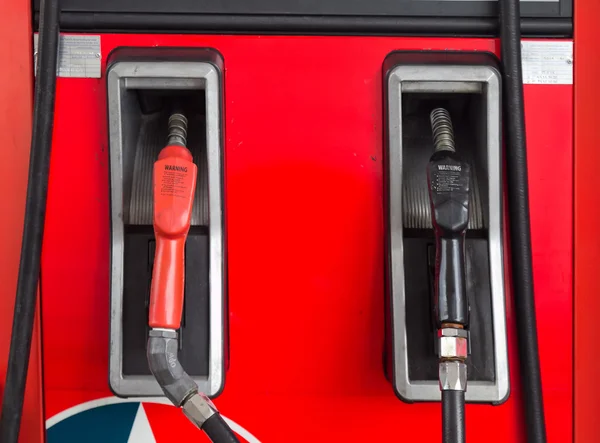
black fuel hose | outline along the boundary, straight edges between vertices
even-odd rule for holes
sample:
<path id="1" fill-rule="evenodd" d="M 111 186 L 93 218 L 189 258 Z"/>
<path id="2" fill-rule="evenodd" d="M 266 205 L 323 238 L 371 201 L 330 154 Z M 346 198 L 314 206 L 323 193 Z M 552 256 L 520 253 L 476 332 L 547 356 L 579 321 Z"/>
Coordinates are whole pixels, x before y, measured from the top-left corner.
<path id="1" fill-rule="evenodd" d="M 466 441 L 465 420 L 465 395 L 464 391 L 456 390 L 442 390 L 442 415 L 443 443 L 463 443 Z"/>
<path id="2" fill-rule="evenodd" d="M 57 60 L 57 52 L 59 37 L 59 0 L 42 0 L 40 6 L 41 12 L 37 64 L 37 74 L 34 96 L 34 110 L 25 216 L 16 296 L 6 380 L 4 390 L 0 420 L 0 442 L 5 443 L 18 443 L 34 323 L 41 257 L 42 239 L 44 228 L 54 112 Z"/>
<path id="3" fill-rule="evenodd" d="M 238 439 L 219 413 L 215 413 L 202 425 L 202 429 L 213 443 L 239 443 Z"/>
<path id="4" fill-rule="evenodd" d="M 521 382 L 523 389 L 524 412 L 526 416 L 527 436 L 529 443 L 546 443 L 546 431 L 542 394 L 533 282 L 529 203 L 527 158 L 523 92 L 519 0 L 500 0 L 500 23 L 504 89 L 504 117 L 505 125 L 509 224 L 514 298 L 517 327 Z"/>

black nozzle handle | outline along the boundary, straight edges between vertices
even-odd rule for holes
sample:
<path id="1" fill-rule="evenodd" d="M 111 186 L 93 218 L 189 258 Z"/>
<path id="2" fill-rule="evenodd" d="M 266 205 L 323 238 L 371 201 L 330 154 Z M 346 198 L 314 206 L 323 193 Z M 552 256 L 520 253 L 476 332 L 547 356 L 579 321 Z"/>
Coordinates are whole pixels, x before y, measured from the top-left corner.
<path id="1" fill-rule="evenodd" d="M 469 319 L 469 310 L 467 298 L 465 272 L 465 235 L 450 238 L 438 237 L 436 248 L 436 270 L 435 281 L 437 297 L 436 303 L 437 319 L 439 325 L 447 323 L 452 323 L 467 326 Z"/>
<path id="2" fill-rule="evenodd" d="M 435 291 L 434 303 L 437 326 L 439 328 L 445 323 L 452 323 L 467 327 L 469 319 L 469 312 L 466 288 L 465 243 L 465 236 L 469 221 L 469 211 L 470 183 L 471 171 L 468 163 L 461 160 L 457 153 L 449 150 L 440 150 L 433 153 L 427 168 L 428 183 L 433 227 L 435 232 L 436 242 L 436 259 L 434 287 Z"/>

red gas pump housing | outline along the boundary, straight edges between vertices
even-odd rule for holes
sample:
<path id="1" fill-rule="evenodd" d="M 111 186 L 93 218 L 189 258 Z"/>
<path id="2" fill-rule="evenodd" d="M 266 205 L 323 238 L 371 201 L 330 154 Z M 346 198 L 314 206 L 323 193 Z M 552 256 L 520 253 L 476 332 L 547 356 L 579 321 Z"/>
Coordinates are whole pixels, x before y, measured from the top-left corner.
<path id="1" fill-rule="evenodd" d="M 124 419 L 123 443 L 147 421 L 157 443 L 202 438 L 177 409 L 151 399 L 120 400 L 111 393 L 107 380 L 109 353 L 109 171 L 107 118 L 106 63 L 113 50 L 124 47 L 213 48 L 224 59 L 224 179 L 228 266 L 229 367 L 223 392 L 215 401 L 223 415 L 239 426 L 233 428 L 249 442 L 374 441 L 399 438 L 440 441 L 439 404 L 406 404 L 398 400 L 385 376 L 382 359 L 384 340 L 383 88 L 382 67 L 385 56 L 397 50 L 485 51 L 500 55 L 494 22 L 495 8 L 478 1 L 468 18 L 464 9 L 447 7 L 445 2 L 411 2 L 403 17 L 376 2 L 350 5 L 343 15 L 330 1 L 289 10 L 265 0 L 232 13 L 218 2 L 209 10 L 193 9 L 185 20 L 186 5 L 131 1 L 125 14 L 110 2 L 101 10 L 74 0 L 63 5 L 63 34 L 100 36 L 101 78 L 59 77 L 41 279 L 43 331 L 38 337 L 44 356 L 30 373 L 30 387 L 44 383 L 27 414 L 33 422 L 43 399 L 47 443 L 64 442 L 77 431 L 90 438 Z M 574 125 L 573 85 L 528 82 L 525 87 L 534 277 L 548 441 L 560 443 L 573 440 L 573 257 Z M 511 396 L 502 406 L 467 405 L 467 434 L 469 441 L 525 441 L 512 303 L 507 303 Z M 572 42 L 572 5 L 563 1 L 524 3 L 523 26 L 527 41 Z M 433 21 L 428 13 L 453 17 L 439 24 L 440 34 L 459 34 L 463 37 L 405 36 Z M 5 176 L 4 187 L 25 180 Z M 3 201 L 5 214 L 20 203 Z M 36 435 L 26 442 L 43 441 Z"/>

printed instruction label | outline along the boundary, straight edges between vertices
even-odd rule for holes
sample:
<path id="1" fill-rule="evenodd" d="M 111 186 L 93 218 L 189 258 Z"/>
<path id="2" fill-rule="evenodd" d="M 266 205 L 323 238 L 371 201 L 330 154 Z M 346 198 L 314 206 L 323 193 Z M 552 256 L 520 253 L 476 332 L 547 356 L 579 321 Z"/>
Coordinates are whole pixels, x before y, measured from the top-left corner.
<path id="1" fill-rule="evenodd" d="M 59 41 L 57 75 L 60 77 L 83 78 L 101 78 L 101 49 L 100 36 L 80 35 L 61 35 Z M 37 74 L 38 50 L 38 33 L 34 34 L 34 61 L 35 71 Z"/>
<path id="2" fill-rule="evenodd" d="M 522 55 L 523 79 L 523 84 L 558 84 L 569 85 L 573 84 L 573 42 L 558 42 L 524 41 L 521 43 Z"/>
<path id="3" fill-rule="evenodd" d="M 431 174 L 434 188 L 437 192 L 450 192 L 459 191 L 466 187 L 465 176 L 461 173 L 462 169 L 462 165 L 444 164 L 437 164 Z"/>
<path id="4" fill-rule="evenodd" d="M 160 195 L 166 197 L 171 197 L 182 198 L 186 196 L 188 187 L 188 168 L 184 166 L 172 165 L 166 164 L 163 173 L 161 183 Z"/>

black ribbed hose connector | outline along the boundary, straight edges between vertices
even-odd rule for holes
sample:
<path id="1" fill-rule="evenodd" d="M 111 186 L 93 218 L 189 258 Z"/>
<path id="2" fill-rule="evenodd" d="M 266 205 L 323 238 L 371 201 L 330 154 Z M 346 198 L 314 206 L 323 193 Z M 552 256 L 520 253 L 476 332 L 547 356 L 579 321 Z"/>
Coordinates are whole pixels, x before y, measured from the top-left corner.
<path id="1" fill-rule="evenodd" d="M 239 443 L 239 441 L 231 429 L 227 424 L 219 413 L 215 413 L 202 425 L 202 429 L 213 443 Z"/>
<path id="2" fill-rule="evenodd" d="M 514 299 L 517 328 L 521 383 L 523 387 L 523 407 L 526 419 L 528 443 L 546 443 L 546 431 L 542 394 L 533 282 L 529 204 L 527 158 L 521 57 L 520 13 L 518 0 L 500 0 L 501 43 L 503 68 L 504 116 L 505 126 L 509 224 Z"/>
<path id="3" fill-rule="evenodd" d="M 442 390 L 442 425 L 443 443 L 465 443 L 466 439 L 465 420 L 465 395 L 464 391 L 456 390 Z"/>
<path id="4" fill-rule="evenodd" d="M 31 144 L 26 205 L 14 314 L 7 372 L 0 419 L 0 442 L 5 443 L 18 443 L 20 429 L 34 323 L 41 257 L 42 239 L 44 228 L 52 135 L 53 127 L 59 29 L 59 9 L 58 0 L 42 0 L 40 6 L 41 12 L 37 64 L 37 76 L 35 85 L 33 127 Z"/>

